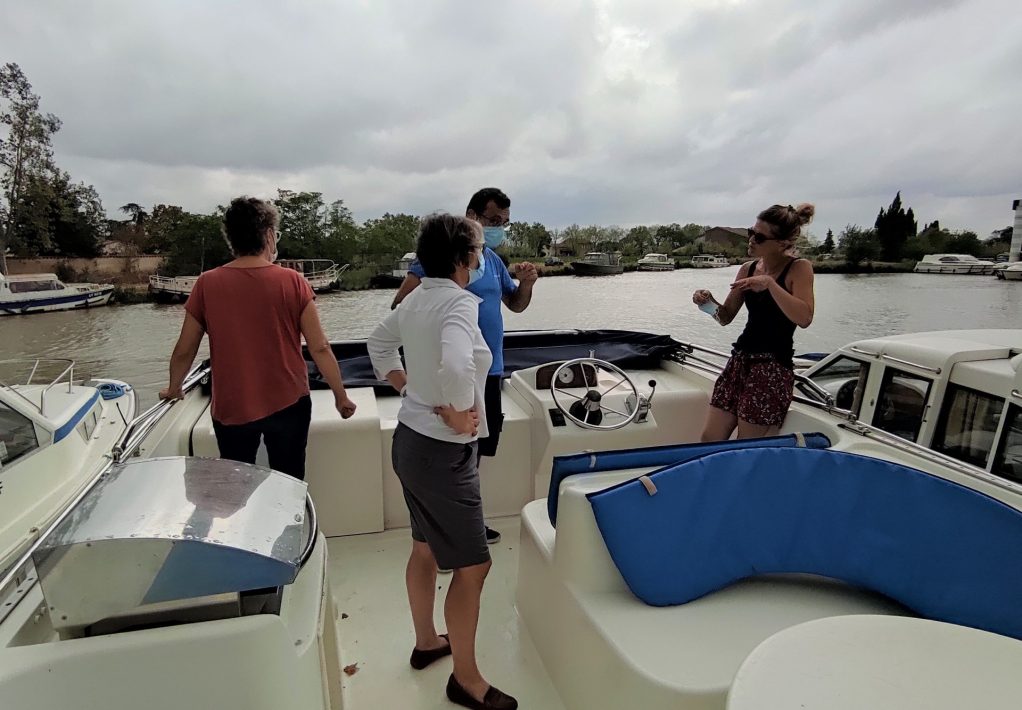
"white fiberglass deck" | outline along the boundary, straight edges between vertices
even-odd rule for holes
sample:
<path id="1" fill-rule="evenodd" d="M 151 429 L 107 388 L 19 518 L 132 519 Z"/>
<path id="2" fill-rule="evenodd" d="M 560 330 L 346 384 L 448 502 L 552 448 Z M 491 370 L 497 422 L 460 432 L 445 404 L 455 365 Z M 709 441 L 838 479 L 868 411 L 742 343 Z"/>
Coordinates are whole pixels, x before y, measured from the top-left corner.
<path id="1" fill-rule="evenodd" d="M 447 710 L 453 706 L 443 693 L 453 664 L 448 656 L 422 671 L 413 671 L 408 662 L 415 639 L 405 593 L 404 572 L 411 542 L 408 528 L 377 533 L 329 539 L 329 574 L 337 604 L 342 666 L 357 665 L 357 671 L 343 677 L 344 710 L 396 709 L 407 710 Z M 493 564 L 484 588 L 477 639 L 477 656 L 481 671 L 492 684 L 518 698 L 521 707 L 542 710 L 563 710 L 563 706 L 514 607 L 517 575 L 520 522 L 518 516 L 488 520 L 489 525 L 502 533 L 501 542 L 490 546 Z M 443 603 L 452 575 L 438 575 L 436 614 L 437 630 L 444 633 Z"/>

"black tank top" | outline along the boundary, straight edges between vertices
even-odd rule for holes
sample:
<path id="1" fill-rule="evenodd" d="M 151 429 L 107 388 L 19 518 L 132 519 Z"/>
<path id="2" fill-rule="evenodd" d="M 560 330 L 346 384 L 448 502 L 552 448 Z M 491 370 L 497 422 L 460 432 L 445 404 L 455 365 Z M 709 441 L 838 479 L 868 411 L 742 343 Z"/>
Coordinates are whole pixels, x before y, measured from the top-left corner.
<path id="1" fill-rule="evenodd" d="M 748 292 L 745 296 L 745 304 L 748 310 L 748 318 L 745 328 L 733 346 L 734 350 L 749 354 L 770 353 L 782 364 L 791 365 L 794 352 L 793 347 L 793 338 L 796 325 L 782 311 L 768 290 L 760 292 Z M 781 288 L 789 292 L 785 284 L 786 277 L 791 267 L 798 259 L 791 259 L 776 279 Z M 752 261 L 748 273 L 749 278 L 755 274 L 756 262 Z"/>

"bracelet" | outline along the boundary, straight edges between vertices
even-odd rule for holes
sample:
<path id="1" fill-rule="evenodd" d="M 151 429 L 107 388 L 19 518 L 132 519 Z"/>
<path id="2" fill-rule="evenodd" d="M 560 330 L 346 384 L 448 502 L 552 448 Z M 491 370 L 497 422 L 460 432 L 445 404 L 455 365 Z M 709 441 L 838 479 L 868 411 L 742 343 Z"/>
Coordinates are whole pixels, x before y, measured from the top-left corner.
<path id="1" fill-rule="evenodd" d="M 400 396 L 404 399 L 407 395 L 407 384 L 401 388 L 399 392 Z"/>

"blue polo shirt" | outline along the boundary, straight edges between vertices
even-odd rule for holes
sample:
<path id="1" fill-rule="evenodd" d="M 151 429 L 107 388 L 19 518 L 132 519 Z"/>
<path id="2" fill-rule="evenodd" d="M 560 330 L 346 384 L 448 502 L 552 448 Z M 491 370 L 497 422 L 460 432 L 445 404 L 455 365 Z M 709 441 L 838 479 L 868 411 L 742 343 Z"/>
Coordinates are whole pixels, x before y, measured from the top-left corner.
<path id="1" fill-rule="evenodd" d="M 494 358 L 488 375 L 502 375 L 504 370 L 503 353 L 503 341 L 504 331 L 501 307 L 503 297 L 512 295 L 517 288 L 500 256 L 487 247 L 484 247 L 484 257 L 486 264 L 485 272 L 481 278 L 467 287 L 467 290 L 482 299 L 479 308 L 478 324 L 484 339 Z M 421 279 L 426 275 L 416 259 L 409 267 L 409 272 Z"/>

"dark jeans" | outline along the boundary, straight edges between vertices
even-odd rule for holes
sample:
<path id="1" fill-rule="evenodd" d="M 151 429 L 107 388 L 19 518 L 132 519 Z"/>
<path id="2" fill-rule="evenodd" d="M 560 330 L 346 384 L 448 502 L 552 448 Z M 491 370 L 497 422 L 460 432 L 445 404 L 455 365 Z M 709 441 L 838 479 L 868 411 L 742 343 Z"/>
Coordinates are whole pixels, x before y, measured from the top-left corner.
<path id="1" fill-rule="evenodd" d="M 261 438 L 265 441 L 270 468 L 304 481 L 306 449 L 311 418 L 311 398 L 306 394 L 293 404 L 262 419 L 238 425 L 226 425 L 214 420 L 213 425 L 221 458 L 247 463 L 254 464 Z"/>

